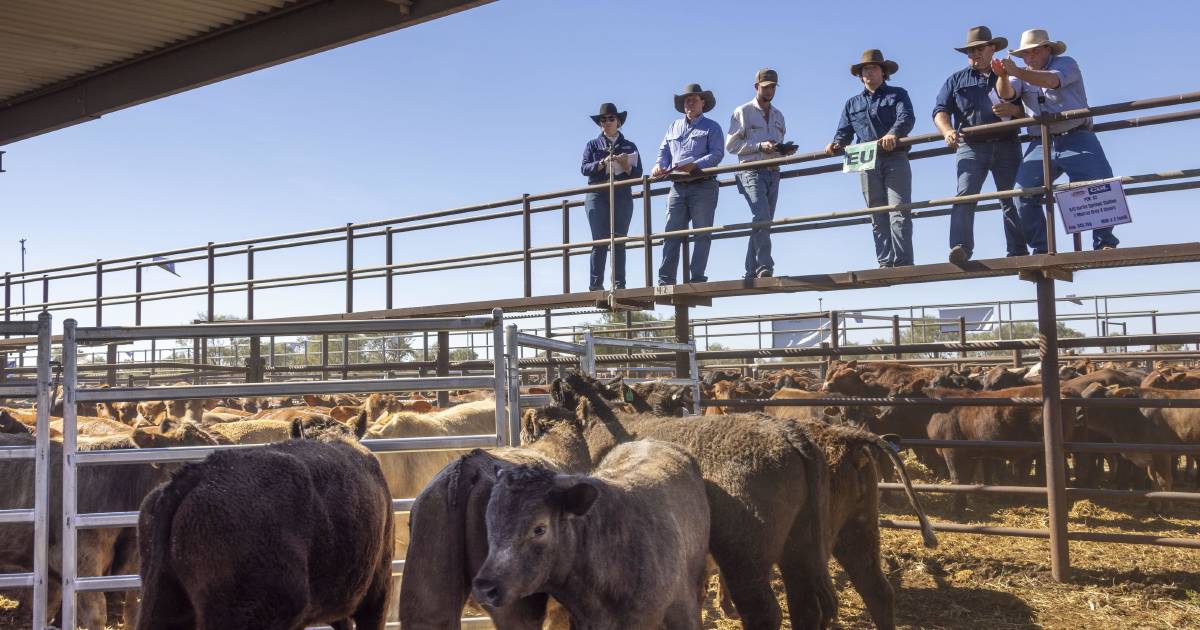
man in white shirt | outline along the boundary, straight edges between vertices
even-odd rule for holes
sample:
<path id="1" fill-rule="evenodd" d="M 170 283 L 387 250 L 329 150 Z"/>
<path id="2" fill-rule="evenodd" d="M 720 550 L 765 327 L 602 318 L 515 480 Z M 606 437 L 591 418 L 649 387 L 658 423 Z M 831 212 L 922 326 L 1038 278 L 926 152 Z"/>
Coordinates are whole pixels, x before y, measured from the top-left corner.
<path id="1" fill-rule="evenodd" d="M 785 123 L 783 114 L 771 104 L 776 91 L 778 79 L 776 71 L 764 68 L 757 73 L 754 86 L 756 98 L 736 108 L 731 118 L 726 143 L 726 152 L 737 155 L 740 163 L 781 157 L 795 150 L 794 145 L 784 145 Z M 780 175 L 778 166 L 772 166 L 737 172 L 738 189 L 747 200 L 754 223 L 774 220 Z M 772 277 L 774 264 L 771 253 L 770 229 L 766 226 L 752 229 L 746 257 L 744 278 Z"/>

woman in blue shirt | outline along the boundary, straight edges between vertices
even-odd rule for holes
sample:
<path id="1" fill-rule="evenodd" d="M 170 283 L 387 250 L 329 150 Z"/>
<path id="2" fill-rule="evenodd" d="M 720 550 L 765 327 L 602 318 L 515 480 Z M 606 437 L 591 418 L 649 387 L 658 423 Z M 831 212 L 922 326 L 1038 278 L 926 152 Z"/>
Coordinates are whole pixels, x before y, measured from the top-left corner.
<path id="1" fill-rule="evenodd" d="M 608 183 L 609 169 L 613 169 L 614 179 L 618 181 L 641 178 L 642 169 L 636 145 L 624 137 L 619 130 L 626 119 L 628 112 L 619 112 L 613 103 L 602 103 L 598 114 L 590 117 L 601 129 L 600 135 L 587 143 L 583 155 L 581 171 L 590 184 Z M 593 240 L 610 239 L 610 208 L 609 191 L 586 193 L 585 206 Z M 613 198 L 616 237 L 627 236 L 633 212 L 631 186 L 615 187 Z M 608 244 L 593 245 L 590 260 L 589 291 L 603 290 Z M 626 248 L 623 242 L 615 244 L 615 289 L 625 289 Z"/>

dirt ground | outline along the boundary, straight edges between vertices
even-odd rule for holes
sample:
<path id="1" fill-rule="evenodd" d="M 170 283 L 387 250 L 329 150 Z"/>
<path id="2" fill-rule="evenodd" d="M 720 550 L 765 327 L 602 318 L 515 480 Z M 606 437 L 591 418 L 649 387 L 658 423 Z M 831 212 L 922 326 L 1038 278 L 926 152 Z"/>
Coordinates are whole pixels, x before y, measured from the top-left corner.
<path id="1" fill-rule="evenodd" d="M 1060 629 L 1165 629 L 1200 628 L 1200 550 L 1072 541 L 1070 545 L 1073 580 L 1059 585 L 1051 577 L 1047 540 L 941 533 L 939 549 L 922 548 L 918 533 L 911 531 L 883 530 L 883 562 L 896 594 L 896 619 L 901 628 L 996 630 L 1035 628 Z M 1070 512 L 1070 529 L 1079 530 L 1136 532 L 1178 538 L 1200 539 L 1200 503 L 1177 503 L 1160 516 L 1134 503 L 1079 501 Z M 972 497 L 964 522 L 1032 528 L 1045 527 L 1046 510 L 1003 497 Z M 841 604 L 839 619 L 842 629 L 874 628 L 857 595 L 834 562 L 832 566 Z M 924 494 L 923 499 L 933 521 L 949 521 L 949 495 Z M 705 610 L 705 629 L 731 630 L 742 626 L 736 621 L 723 618 L 715 605 Z M 0 595 L 0 629 L 18 628 L 13 613 L 16 602 Z M 914 520 L 908 509 L 883 507 L 884 518 Z M 777 582 L 781 605 L 785 606 L 781 585 Z"/>

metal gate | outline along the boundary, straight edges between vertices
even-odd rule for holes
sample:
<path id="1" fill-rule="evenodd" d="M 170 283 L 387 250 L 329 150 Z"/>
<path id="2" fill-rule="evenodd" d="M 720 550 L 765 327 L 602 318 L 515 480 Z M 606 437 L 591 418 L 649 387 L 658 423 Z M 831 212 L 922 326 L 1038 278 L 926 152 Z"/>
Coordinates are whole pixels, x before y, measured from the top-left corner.
<path id="1" fill-rule="evenodd" d="M 188 447 L 78 452 L 76 402 L 133 401 L 279 395 L 491 389 L 495 392 L 496 433 L 487 435 L 449 436 L 364 440 L 362 444 L 374 452 L 395 452 L 415 450 L 487 448 L 508 444 L 507 393 L 504 353 L 503 316 L 499 308 L 490 315 L 457 318 L 189 325 L 184 326 L 79 328 L 70 318 L 64 323 L 63 342 L 64 383 L 63 474 L 63 590 L 62 619 L 64 628 L 76 628 L 76 595 L 80 593 L 138 589 L 141 583 L 137 575 L 79 577 L 78 572 L 78 533 L 81 529 L 136 527 L 138 512 L 78 513 L 78 475 L 80 466 L 185 462 L 202 460 L 214 451 L 255 446 Z M 472 376 L 205 385 L 87 389 L 78 388 L 77 351 L 80 343 L 115 343 L 149 339 L 206 338 L 302 335 L 340 333 L 387 333 L 433 331 L 485 330 L 492 332 L 495 363 L 492 376 Z M 393 499 L 393 510 L 406 512 L 412 505 L 411 498 Z M 393 561 L 394 575 L 403 570 L 403 560 Z"/>
<path id="2" fill-rule="evenodd" d="M 34 505 L 32 509 L 0 509 L 0 524 L 32 524 L 34 533 L 33 564 L 31 572 L 0 574 L 0 589 L 32 589 L 32 627 L 36 630 L 44 630 L 48 604 L 49 489 L 49 416 L 51 404 L 50 384 L 51 332 L 51 315 L 43 311 L 36 322 L 0 322 L 0 334 L 9 335 L 36 336 L 37 344 L 36 379 L 33 384 L 0 384 L 0 398 L 30 398 L 36 400 L 36 435 L 33 446 L 16 446 L 0 447 L 0 460 L 17 460 L 32 459 L 34 471 Z"/>
<path id="3" fill-rule="evenodd" d="M 596 348 L 605 346 L 653 350 L 664 350 L 687 354 L 690 376 L 664 379 L 652 379 L 663 383 L 688 387 L 692 388 L 692 415 L 699 415 L 701 394 L 696 356 L 695 341 L 685 343 L 611 337 L 596 337 L 589 331 L 584 334 L 584 343 L 586 350 L 584 372 L 594 376 L 597 357 Z M 626 379 L 626 382 L 642 382 L 651 379 Z"/>

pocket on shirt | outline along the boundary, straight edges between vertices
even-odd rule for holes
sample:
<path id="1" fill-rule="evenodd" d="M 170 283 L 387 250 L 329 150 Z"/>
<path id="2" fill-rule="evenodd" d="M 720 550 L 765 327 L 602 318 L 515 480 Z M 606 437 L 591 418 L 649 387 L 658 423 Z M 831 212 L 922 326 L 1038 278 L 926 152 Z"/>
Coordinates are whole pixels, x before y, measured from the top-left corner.
<path id="1" fill-rule="evenodd" d="M 684 147 L 687 149 L 693 149 L 707 147 L 709 135 L 708 130 L 692 130 L 684 140 Z"/>

